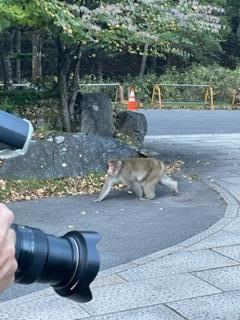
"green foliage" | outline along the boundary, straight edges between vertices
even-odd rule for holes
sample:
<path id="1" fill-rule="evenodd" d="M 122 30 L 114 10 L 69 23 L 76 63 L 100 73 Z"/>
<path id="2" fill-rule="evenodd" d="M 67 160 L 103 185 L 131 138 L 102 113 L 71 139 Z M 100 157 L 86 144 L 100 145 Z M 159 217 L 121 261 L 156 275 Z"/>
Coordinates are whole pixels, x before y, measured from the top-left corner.
<path id="1" fill-rule="evenodd" d="M 196 0 L 192 3 L 184 0 L 179 0 L 174 4 L 171 0 L 166 1 L 142 0 L 137 1 L 127 0 L 114 2 L 110 1 L 106 1 L 102 3 L 95 1 L 83 5 L 82 2 L 75 2 L 71 3 L 58 0 L 32 0 L 34 1 L 23 0 L 20 2 L 17 0 L 0 0 L 0 14 L 7 19 L 0 21 L 0 30 L 12 26 L 29 26 L 41 29 L 55 38 L 59 36 L 69 44 L 76 42 L 80 42 L 83 46 L 93 46 L 110 51 L 120 51 L 124 48 L 128 48 L 128 52 L 142 52 L 143 44 L 149 43 L 149 53 L 153 55 L 161 55 L 167 52 L 181 53 L 184 49 L 182 44 L 193 44 L 188 36 L 188 32 L 201 33 L 203 30 L 217 33 L 221 26 L 218 15 L 222 11 L 215 6 L 207 5 L 209 6 L 200 5 L 200 1 Z"/>
<path id="2" fill-rule="evenodd" d="M 135 89 L 137 97 L 138 100 L 144 103 L 149 103 L 153 88 L 154 84 L 160 83 L 159 82 L 159 78 L 157 74 L 153 73 L 145 75 L 141 78 L 137 77 L 132 77 L 130 76 L 125 79 L 124 84 L 125 88 L 130 86 L 135 85 Z M 125 94 L 126 96 L 126 91 Z"/>
<path id="3" fill-rule="evenodd" d="M 40 100 L 49 96 L 49 93 L 39 91 L 35 89 L 18 89 L 17 88 L 7 91 L 1 90 L 0 93 L 0 105 L 2 109 L 5 109 L 7 105 L 9 109 L 10 106 L 12 106 L 13 110 L 15 106 L 26 106 L 35 104 Z"/>
<path id="4" fill-rule="evenodd" d="M 240 62 L 240 58 L 239 54 L 240 50 L 240 1 L 238 0 L 225 0 L 226 2 L 225 9 L 226 7 L 226 16 L 227 24 L 226 22 L 227 27 L 226 29 L 227 33 L 222 44 L 223 52 L 222 58 L 224 65 L 228 65 L 228 66 L 233 68 L 237 66 Z"/>
<path id="5" fill-rule="evenodd" d="M 162 0 L 158 1 L 152 0 L 125 0 L 117 1 L 107 0 L 103 2 L 98 0 L 92 1 L 30 0 L 0 0 L 0 12 L 1 16 L 0 27 L 0 32 L 5 29 L 30 27 L 35 30 L 40 30 L 45 40 L 47 39 L 55 49 L 49 52 L 54 52 L 54 56 L 46 50 L 46 60 L 47 53 L 56 66 L 54 72 L 50 70 L 49 75 L 54 76 L 58 66 L 58 76 L 65 74 L 57 84 L 62 84 L 64 77 L 66 90 L 60 90 L 59 96 L 64 93 L 65 97 L 61 97 L 60 102 L 67 101 L 67 106 L 62 104 L 61 108 L 65 110 L 62 114 L 69 118 L 70 103 L 74 100 L 75 89 L 74 80 L 78 80 L 74 68 L 81 54 L 87 55 L 90 49 L 93 54 L 104 51 L 113 54 L 117 52 L 126 52 L 142 54 L 144 45 L 148 46 L 148 55 L 166 58 L 169 54 L 189 57 L 196 57 L 196 61 L 204 59 L 199 53 L 201 48 L 208 48 L 204 51 L 204 56 L 219 49 L 220 31 L 222 27 L 221 20 L 222 9 L 218 8 L 215 2 L 212 6 L 208 1 L 206 6 L 199 0 L 190 1 L 182 0 L 175 1 L 169 0 Z M 136 80 L 137 92 L 142 100 L 146 100 L 151 93 L 151 82 L 159 82 L 156 76 L 143 78 L 143 81 Z M 2 103 L 10 107 L 16 103 L 34 103 L 34 96 L 28 100 L 25 96 L 16 98 L 9 96 L 3 98 Z"/>
<path id="6" fill-rule="evenodd" d="M 163 75 L 159 76 L 155 74 L 149 74 L 140 79 L 131 77 L 126 79 L 126 84 L 136 84 L 136 89 L 137 99 L 144 102 L 145 106 L 149 106 L 151 99 L 152 90 L 154 85 L 163 83 L 172 84 L 207 84 L 212 86 L 214 94 L 215 101 L 223 101 L 230 104 L 233 94 L 233 90 L 240 86 L 240 66 L 233 70 L 222 67 L 216 64 L 211 66 L 204 66 L 195 64 L 182 72 L 175 68 L 167 69 Z M 163 98 L 168 101 L 203 101 L 204 97 L 204 88 L 180 88 L 172 86 L 174 87 L 162 87 Z"/>
<path id="7" fill-rule="evenodd" d="M 183 72 L 179 72 L 175 69 L 168 70 L 160 79 L 162 83 L 177 83 L 200 84 L 208 84 L 212 86 L 214 94 L 217 99 L 229 99 L 232 97 L 232 93 L 235 88 L 240 86 L 240 67 L 233 70 L 219 66 L 217 64 L 210 66 L 194 65 Z M 192 88 L 191 90 L 193 93 L 194 91 Z"/>

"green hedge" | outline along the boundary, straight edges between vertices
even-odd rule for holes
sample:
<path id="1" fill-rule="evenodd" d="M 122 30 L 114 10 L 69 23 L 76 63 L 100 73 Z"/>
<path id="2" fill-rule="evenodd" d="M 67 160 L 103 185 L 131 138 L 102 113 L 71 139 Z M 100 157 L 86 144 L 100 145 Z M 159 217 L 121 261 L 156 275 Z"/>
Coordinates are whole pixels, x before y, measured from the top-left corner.
<path id="1" fill-rule="evenodd" d="M 164 74 L 160 75 L 154 74 L 146 74 L 143 78 L 127 76 L 123 81 L 125 90 L 125 96 L 127 99 L 127 87 L 135 84 L 136 88 L 137 99 L 144 103 L 145 108 L 150 106 L 151 97 L 154 84 L 159 83 L 197 84 L 208 84 L 212 86 L 214 94 L 214 98 L 215 104 L 230 105 L 232 98 L 234 89 L 240 87 L 240 66 L 233 70 L 216 65 L 209 66 L 194 65 L 182 72 L 179 71 L 175 68 L 167 69 Z M 47 87 L 43 90 L 29 89 L 14 89 L 8 92 L 0 91 L 0 108 L 4 109 L 8 111 L 13 111 L 17 109 L 22 109 L 36 106 L 40 107 L 45 104 L 42 102 L 57 98 L 56 91 L 52 90 L 52 85 L 49 91 Z M 163 87 L 163 99 L 166 101 L 188 101 L 196 101 L 203 102 L 204 96 L 204 88 L 189 88 Z M 80 91 L 91 92 L 100 91 L 106 93 L 113 101 L 115 97 L 116 87 L 82 87 Z M 120 79 L 98 79 L 90 75 L 79 81 L 82 83 L 107 83 L 118 82 Z M 194 107 L 194 103 L 191 105 L 182 103 L 181 107 Z"/>
<path id="2" fill-rule="evenodd" d="M 192 67 L 187 69 L 183 72 L 180 72 L 174 68 L 169 69 L 162 75 L 158 76 L 155 74 L 151 74 L 145 75 L 142 79 L 136 78 L 128 78 L 125 83 L 129 85 L 135 83 L 136 85 L 137 98 L 145 103 L 149 103 L 150 101 L 154 84 L 159 83 L 197 84 L 208 84 L 212 86 L 214 94 L 214 100 L 222 102 L 230 103 L 233 95 L 233 90 L 240 86 L 240 66 L 233 70 L 216 65 L 211 66 L 193 65 Z M 196 88 L 163 87 L 163 98 L 169 101 L 197 100 L 202 101 L 203 99 L 203 93 L 204 89 Z"/>

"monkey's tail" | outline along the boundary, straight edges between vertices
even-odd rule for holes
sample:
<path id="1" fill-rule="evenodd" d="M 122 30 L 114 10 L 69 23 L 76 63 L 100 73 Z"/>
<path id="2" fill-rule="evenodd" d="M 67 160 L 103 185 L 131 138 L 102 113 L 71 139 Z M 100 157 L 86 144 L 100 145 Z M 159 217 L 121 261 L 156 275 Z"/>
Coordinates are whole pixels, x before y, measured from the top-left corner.
<path id="1" fill-rule="evenodd" d="M 163 174 L 161 178 L 160 177 L 160 182 L 163 186 L 164 185 L 170 189 L 175 193 L 179 193 L 178 188 L 178 182 L 174 180 L 166 174 Z"/>

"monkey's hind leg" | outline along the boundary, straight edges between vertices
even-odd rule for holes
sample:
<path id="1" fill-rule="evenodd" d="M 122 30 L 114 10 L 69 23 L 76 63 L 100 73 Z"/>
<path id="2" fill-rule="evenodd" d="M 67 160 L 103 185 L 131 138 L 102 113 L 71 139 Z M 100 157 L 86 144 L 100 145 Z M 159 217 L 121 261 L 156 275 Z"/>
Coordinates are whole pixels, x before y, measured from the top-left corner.
<path id="1" fill-rule="evenodd" d="M 141 184 L 137 182 L 136 182 L 132 184 L 131 187 L 135 194 L 136 194 L 141 200 L 143 196 L 143 192 Z"/>
<path id="2" fill-rule="evenodd" d="M 155 189 L 157 182 L 155 183 L 149 182 L 145 182 L 142 184 L 144 191 L 145 197 L 148 199 L 154 199 L 156 195 L 155 194 Z"/>
<path id="3" fill-rule="evenodd" d="M 155 194 L 156 185 L 158 184 L 160 179 L 159 178 L 160 173 L 159 170 L 154 170 L 154 169 L 150 171 L 150 172 L 147 176 L 142 182 L 142 186 L 144 191 L 145 197 L 149 199 L 154 199 L 156 195 Z"/>
<path id="4" fill-rule="evenodd" d="M 165 174 L 160 178 L 160 182 L 161 184 L 166 186 L 173 191 L 174 196 L 175 195 L 179 193 L 178 188 L 178 182 L 174 180 L 166 174 Z"/>

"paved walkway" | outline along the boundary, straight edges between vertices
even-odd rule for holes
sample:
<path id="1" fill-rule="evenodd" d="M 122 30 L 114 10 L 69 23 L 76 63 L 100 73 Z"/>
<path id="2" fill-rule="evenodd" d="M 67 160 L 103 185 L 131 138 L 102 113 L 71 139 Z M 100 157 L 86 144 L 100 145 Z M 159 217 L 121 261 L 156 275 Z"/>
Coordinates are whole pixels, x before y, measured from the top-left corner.
<path id="1" fill-rule="evenodd" d="M 227 136 L 215 137 L 217 140 L 206 146 L 208 139 L 190 138 L 180 140 L 172 138 L 171 142 L 167 139 L 161 138 L 161 148 L 178 145 L 179 151 L 189 147 L 194 157 L 205 148 L 210 148 L 215 155 L 221 160 L 223 170 L 219 171 L 213 170 L 217 160 L 212 164 L 203 164 L 205 181 L 223 197 L 227 205 L 224 217 L 206 231 L 175 246 L 111 269 L 102 272 L 92 286 L 94 300 L 86 304 L 78 304 L 66 299 L 58 297 L 52 290 L 48 289 L 19 298 L 1 303 L 0 319 L 18 320 L 33 319 L 76 320 L 83 319 L 106 320 L 168 320 L 178 320 L 182 319 L 197 320 L 205 319 L 240 320 L 240 212 L 239 208 L 240 196 L 239 162 L 234 163 L 240 159 L 239 149 L 240 134 L 236 139 L 236 143 Z M 222 145 L 226 145 L 223 152 L 216 153 Z M 156 142 L 159 146 L 159 138 L 155 137 Z M 196 159 L 196 165 L 201 165 Z M 226 166 L 222 160 L 225 159 Z"/>

